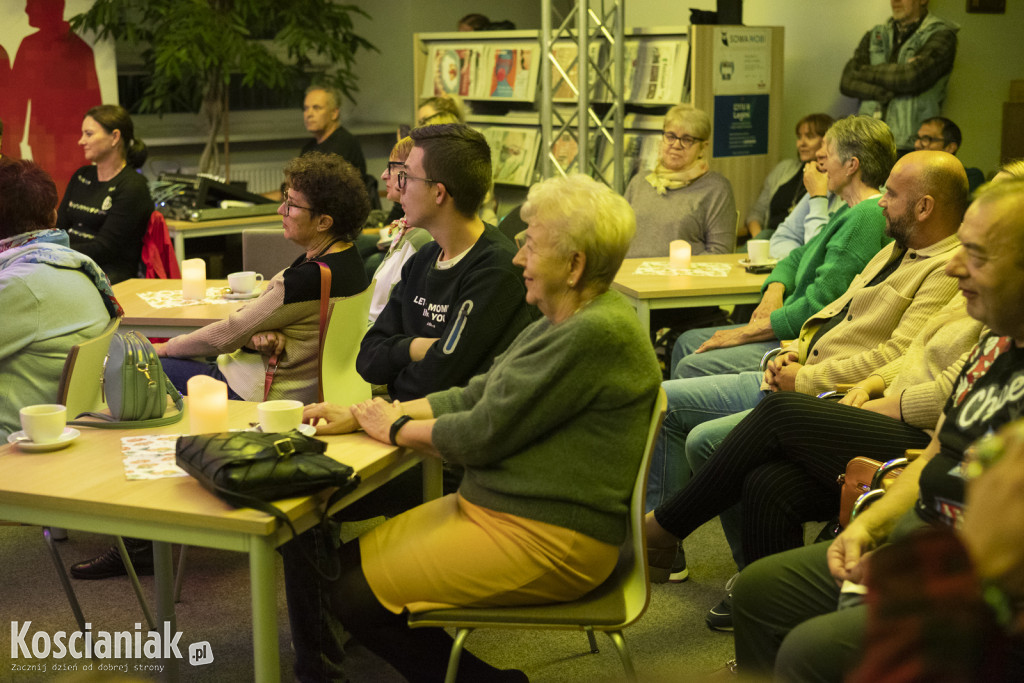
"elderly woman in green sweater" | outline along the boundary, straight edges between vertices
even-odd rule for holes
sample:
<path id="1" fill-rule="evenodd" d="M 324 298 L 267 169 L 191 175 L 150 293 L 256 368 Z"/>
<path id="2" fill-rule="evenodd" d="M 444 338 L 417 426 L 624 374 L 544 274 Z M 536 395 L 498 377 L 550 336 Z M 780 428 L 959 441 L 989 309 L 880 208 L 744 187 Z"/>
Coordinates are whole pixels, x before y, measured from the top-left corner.
<path id="1" fill-rule="evenodd" d="M 442 680 L 452 639 L 441 629 L 409 630 L 403 613 L 444 606 L 533 604 L 573 600 L 599 585 L 612 571 L 625 535 L 631 487 L 635 481 L 660 377 L 653 351 L 629 303 L 609 288 L 635 230 L 635 218 L 626 201 L 589 177 L 578 175 L 548 180 L 533 187 L 521 212 L 529 227 L 518 236 L 515 263 L 523 268 L 528 300 L 545 316 L 525 329 L 485 374 L 473 378 L 467 386 L 431 394 L 424 399 L 392 404 L 379 399 L 348 408 L 321 404 L 305 408 L 320 433 L 351 431 L 358 425 L 372 437 L 465 465 L 465 475 L 458 492 L 424 504 L 386 522 L 343 550 L 342 578 L 332 586 L 332 611 L 358 640 L 392 664 L 411 681 Z M 466 680 L 526 680 L 520 671 L 499 671 L 466 652 L 459 671 Z"/>

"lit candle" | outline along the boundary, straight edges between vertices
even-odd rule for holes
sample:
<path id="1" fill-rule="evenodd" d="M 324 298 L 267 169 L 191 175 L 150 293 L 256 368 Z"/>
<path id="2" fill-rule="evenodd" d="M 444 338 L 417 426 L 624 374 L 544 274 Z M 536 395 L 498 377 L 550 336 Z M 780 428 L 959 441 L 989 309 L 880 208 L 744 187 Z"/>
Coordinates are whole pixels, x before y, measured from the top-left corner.
<path id="1" fill-rule="evenodd" d="M 673 240 L 670 244 L 670 266 L 674 268 L 688 268 L 691 263 L 691 246 L 686 240 Z"/>
<path id="2" fill-rule="evenodd" d="M 205 298 L 206 294 L 206 275 L 205 262 L 200 258 L 184 260 L 181 265 L 182 279 L 182 294 L 185 299 L 199 300 Z"/>
<path id="3" fill-rule="evenodd" d="M 190 378 L 187 383 L 188 407 L 191 434 L 199 434 L 228 431 L 227 411 L 228 407 L 227 388 L 226 383 L 205 375 L 197 375 Z"/>

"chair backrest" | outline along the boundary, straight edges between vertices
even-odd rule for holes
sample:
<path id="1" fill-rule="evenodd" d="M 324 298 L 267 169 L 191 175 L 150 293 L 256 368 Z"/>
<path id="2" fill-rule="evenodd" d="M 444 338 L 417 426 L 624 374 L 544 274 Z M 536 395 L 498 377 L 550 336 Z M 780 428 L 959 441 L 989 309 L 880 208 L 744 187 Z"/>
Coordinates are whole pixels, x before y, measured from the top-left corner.
<path id="1" fill-rule="evenodd" d="M 371 399 L 371 386 L 357 373 L 355 364 L 361 340 L 367 330 L 368 313 L 373 291 L 372 284 L 361 293 L 348 297 L 333 304 L 325 336 L 320 381 L 325 401 L 341 405 L 349 405 Z"/>
<path id="2" fill-rule="evenodd" d="M 105 405 L 102 389 L 104 363 L 111 341 L 120 323 L 120 318 L 112 318 L 102 333 L 97 337 L 73 346 L 68 353 L 63 369 L 58 389 L 57 402 L 66 406 L 69 420 L 84 412 L 101 410 Z"/>
<path id="3" fill-rule="evenodd" d="M 625 620 L 621 626 L 628 626 L 642 616 L 648 605 L 650 589 L 648 570 L 645 518 L 645 503 L 648 477 L 651 460 L 656 441 L 667 409 L 667 396 L 664 389 L 659 389 L 658 395 L 653 407 L 647 440 L 631 498 L 629 517 L 629 534 L 624 545 L 629 544 L 628 552 L 620 553 L 620 560 L 615 572 L 623 571 L 627 573 L 624 579 Z"/>
<path id="4" fill-rule="evenodd" d="M 243 270 L 250 270 L 261 274 L 268 280 L 287 267 L 299 256 L 303 253 L 302 247 L 287 239 L 281 229 L 251 229 L 242 231 L 242 256 Z"/>

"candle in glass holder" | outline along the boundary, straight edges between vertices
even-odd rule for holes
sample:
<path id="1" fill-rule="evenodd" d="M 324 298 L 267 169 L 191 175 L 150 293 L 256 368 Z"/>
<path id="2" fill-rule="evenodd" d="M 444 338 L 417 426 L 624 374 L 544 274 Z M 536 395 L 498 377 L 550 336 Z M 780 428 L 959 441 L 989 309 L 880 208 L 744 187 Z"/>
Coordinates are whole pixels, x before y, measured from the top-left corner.
<path id="1" fill-rule="evenodd" d="M 228 431 L 227 411 L 228 407 L 227 388 L 226 383 L 205 375 L 198 375 L 190 378 L 187 383 L 188 403 L 188 412 L 190 420 L 190 434 L 199 434 Z"/>
<path id="2" fill-rule="evenodd" d="M 674 240 L 670 242 L 670 266 L 674 268 L 688 268 L 691 263 L 691 246 L 686 240 Z"/>
<path id="3" fill-rule="evenodd" d="M 206 273 L 205 262 L 200 258 L 184 260 L 181 265 L 182 281 L 182 294 L 185 299 L 199 300 L 205 298 L 206 294 Z"/>

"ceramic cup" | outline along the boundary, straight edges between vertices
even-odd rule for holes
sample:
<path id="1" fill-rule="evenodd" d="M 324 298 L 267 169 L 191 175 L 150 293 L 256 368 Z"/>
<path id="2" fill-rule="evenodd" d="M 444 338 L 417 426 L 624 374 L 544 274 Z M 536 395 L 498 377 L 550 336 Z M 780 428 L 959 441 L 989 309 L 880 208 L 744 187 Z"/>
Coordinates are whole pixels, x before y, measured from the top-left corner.
<path id="1" fill-rule="evenodd" d="M 767 263 L 770 259 L 770 240 L 748 240 L 747 244 L 748 258 L 751 264 L 762 264 Z"/>
<path id="2" fill-rule="evenodd" d="M 248 294 L 254 291 L 259 282 L 262 282 L 264 278 L 262 274 L 252 271 L 239 271 L 241 272 L 230 273 L 227 277 L 231 291 L 237 294 Z"/>
<path id="3" fill-rule="evenodd" d="M 286 432 L 298 428 L 302 421 L 303 402 L 295 400 L 273 400 L 260 403 L 257 407 L 259 421 L 261 428 L 264 432 Z"/>
<path id="4" fill-rule="evenodd" d="M 63 434 L 66 424 L 66 407 L 59 404 L 38 404 L 24 407 L 20 409 L 20 419 L 22 427 L 28 437 L 36 444 L 44 444 L 56 442 Z"/>

